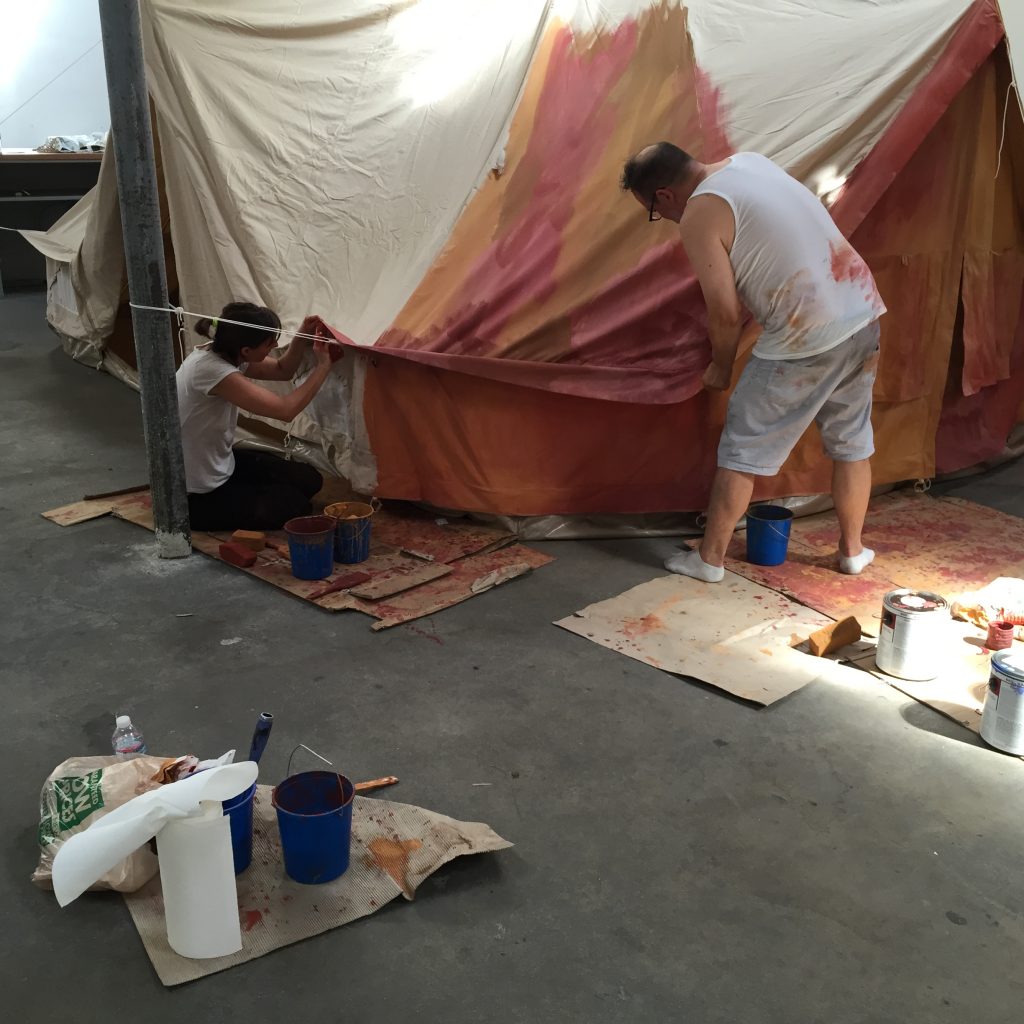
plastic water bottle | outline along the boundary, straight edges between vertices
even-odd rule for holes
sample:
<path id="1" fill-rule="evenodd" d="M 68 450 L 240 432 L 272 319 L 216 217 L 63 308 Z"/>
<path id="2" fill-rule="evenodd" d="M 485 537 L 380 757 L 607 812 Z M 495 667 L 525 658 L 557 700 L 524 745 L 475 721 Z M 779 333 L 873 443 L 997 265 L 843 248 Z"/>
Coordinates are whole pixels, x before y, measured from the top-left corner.
<path id="1" fill-rule="evenodd" d="M 116 719 L 116 728 L 112 737 L 112 744 L 115 755 L 119 761 L 130 760 L 147 753 L 147 749 L 142 731 L 133 725 L 129 715 L 118 715 Z"/>

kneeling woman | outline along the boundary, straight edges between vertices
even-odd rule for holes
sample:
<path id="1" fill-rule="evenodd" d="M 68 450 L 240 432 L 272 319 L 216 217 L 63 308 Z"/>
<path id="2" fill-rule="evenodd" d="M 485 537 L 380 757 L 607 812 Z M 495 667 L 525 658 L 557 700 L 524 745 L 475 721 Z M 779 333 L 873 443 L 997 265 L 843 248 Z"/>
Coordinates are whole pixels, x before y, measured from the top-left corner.
<path id="1" fill-rule="evenodd" d="M 311 466 L 266 453 L 233 449 L 239 410 L 288 422 L 305 409 L 324 383 L 332 363 L 327 344 L 314 342 L 315 367 L 305 381 L 288 394 L 278 395 L 252 382 L 256 380 L 290 381 L 298 369 L 308 343 L 296 337 L 278 358 L 269 357 L 278 340 L 281 324 L 275 311 L 249 303 L 230 303 L 217 320 L 201 319 L 196 326 L 197 333 L 211 340 L 190 353 L 177 372 L 177 388 L 191 526 L 197 530 L 278 529 L 291 517 L 310 514 L 312 497 L 322 488 L 322 476 Z"/>

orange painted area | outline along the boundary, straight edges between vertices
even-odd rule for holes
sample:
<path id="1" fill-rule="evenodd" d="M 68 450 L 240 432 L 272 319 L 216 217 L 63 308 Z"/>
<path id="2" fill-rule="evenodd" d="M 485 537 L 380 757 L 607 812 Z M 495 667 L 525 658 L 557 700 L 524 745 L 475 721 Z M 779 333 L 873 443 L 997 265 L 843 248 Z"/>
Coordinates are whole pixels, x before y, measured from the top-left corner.
<path id="1" fill-rule="evenodd" d="M 370 841 L 369 846 L 368 866 L 376 866 L 390 875 L 406 894 L 411 896 L 413 890 L 408 880 L 409 858 L 411 854 L 422 847 L 422 841 L 415 839 L 404 840 L 382 837 Z"/>

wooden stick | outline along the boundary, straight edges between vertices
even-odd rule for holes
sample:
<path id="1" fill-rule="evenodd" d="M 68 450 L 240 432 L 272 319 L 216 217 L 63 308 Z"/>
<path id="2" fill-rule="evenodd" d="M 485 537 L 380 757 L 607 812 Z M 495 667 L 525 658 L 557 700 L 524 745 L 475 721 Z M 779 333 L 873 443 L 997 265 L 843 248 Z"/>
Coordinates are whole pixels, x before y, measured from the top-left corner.
<path id="1" fill-rule="evenodd" d="M 354 788 L 356 792 L 360 792 L 392 785 L 400 782 L 397 776 L 388 776 L 362 782 L 355 783 Z"/>
<path id="2" fill-rule="evenodd" d="M 82 500 L 88 501 L 116 497 L 148 490 L 150 486 L 148 482 L 143 484 L 103 493 L 85 495 Z"/>

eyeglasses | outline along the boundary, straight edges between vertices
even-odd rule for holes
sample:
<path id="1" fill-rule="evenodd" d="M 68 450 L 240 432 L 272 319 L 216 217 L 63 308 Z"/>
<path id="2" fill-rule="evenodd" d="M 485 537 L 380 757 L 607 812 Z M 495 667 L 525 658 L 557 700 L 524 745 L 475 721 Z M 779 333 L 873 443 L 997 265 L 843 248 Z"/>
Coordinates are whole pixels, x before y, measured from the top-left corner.
<path id="1" fill-rule="evenodd" d="M 663 219 L 663 215 L 655 210 L 655 205 L 657 201 L 657 197 L 654 193 L 650 202 L 648 210 L 649 214 L 649 222 L 655 222 Z"/>

